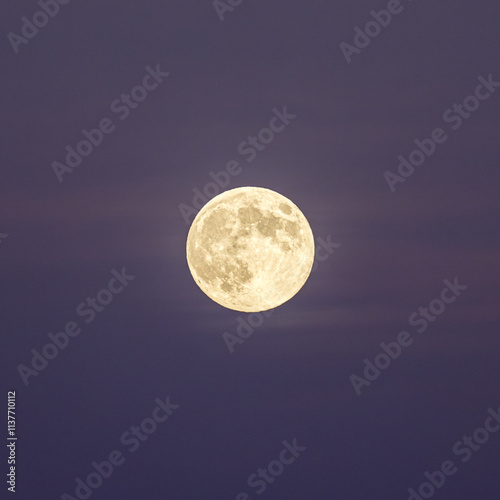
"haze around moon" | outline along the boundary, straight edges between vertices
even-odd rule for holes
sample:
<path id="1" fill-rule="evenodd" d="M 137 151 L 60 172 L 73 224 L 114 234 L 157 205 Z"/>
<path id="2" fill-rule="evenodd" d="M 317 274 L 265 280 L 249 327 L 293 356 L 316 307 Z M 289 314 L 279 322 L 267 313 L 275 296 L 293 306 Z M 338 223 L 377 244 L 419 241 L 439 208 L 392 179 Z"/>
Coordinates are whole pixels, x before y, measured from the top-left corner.
<path id="1" fill-rule="evenodd" d="M 275 308 L 292 298 L 302 287 L 308 278 L 313 264 L 315 251 L 313 233 L 306 218 L 295 204 L 277 192 L 259 187 L 241 187 L 224 192 L 209 201 L 198 213 L 189 230 L 186 248 L 188 266 L 195 281 L 204 293 L 217 303 L 227 308 L 244 312 L 257 312 Z"/>

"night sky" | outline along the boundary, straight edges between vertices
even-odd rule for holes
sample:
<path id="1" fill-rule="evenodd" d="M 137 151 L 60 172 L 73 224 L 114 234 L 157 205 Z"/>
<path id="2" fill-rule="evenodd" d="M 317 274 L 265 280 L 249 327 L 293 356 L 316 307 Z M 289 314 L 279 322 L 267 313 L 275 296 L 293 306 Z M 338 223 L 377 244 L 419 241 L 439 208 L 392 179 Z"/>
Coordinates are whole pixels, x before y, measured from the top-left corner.
<path id="1" fill-rule="evenodd" d="M 0 7 L 1 191 L 0 238 L 2 325 L 2 497 L 23 499 L 272 500 L 498 500 L 500 496 L 500 341 L 500 217 L 499 188 L 500 36 L 497 0 L 388 1 L 206 0 L 4 1 Z M 206 296 L 193 281 L 186 262 L 185 242 L 194 213 L 217 192 L 243 186 L 267 187 L 291 199 L 307 217 L 318 245 L 314 270 L 298 295 L 266 315 L 250 315 L 221 307 Z M 15 391 L 14 411 L 16 440 L 8 440 L 8 391 Z M 15 460 L 15 495 L 8 490 L 9 457 Z M 279 131 L 268 133 L 272 117 L 281 116 Z"/>

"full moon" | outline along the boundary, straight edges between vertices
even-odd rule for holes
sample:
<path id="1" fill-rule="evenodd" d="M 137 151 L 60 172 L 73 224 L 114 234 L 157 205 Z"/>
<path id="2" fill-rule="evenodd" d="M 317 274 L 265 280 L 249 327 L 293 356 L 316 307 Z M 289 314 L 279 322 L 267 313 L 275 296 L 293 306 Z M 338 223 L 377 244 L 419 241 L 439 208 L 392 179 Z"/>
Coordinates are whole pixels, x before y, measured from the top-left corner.
<path id="1" fill-rule="evenodd" d="M 192 223 L 187 240 L 187 262 L 194 280 L 205 294 L 218 304 L 230 309 L 245 312 L 265 311 L 279 306 L 293 297 L 302 287 L 310 274 L 314 259 L 315 250 L 313 234 L 306 218 L 295 204 L 280 194 L 268 189 L 256 187 L 242 187 L 227 191 L 210 200 L 199 212 Z"/>

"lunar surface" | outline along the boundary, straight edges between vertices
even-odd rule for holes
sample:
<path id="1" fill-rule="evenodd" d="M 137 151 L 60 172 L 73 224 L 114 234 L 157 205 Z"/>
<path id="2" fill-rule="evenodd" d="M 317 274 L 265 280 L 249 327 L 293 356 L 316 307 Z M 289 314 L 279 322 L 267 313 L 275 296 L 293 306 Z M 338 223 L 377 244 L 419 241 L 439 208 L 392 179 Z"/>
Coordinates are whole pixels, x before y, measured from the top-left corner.
<path id="1" fill-rule="evenodd" d="M 285 197 L 269 189 L 254 187 L 243 187 L 227 191 L 210 200 L 199 212 L 193 222 L 187 238 L 187 261 L 192 276 L 203 292 L 218 304 L 230 309 L 246 312 L 258 312 L 277 307 L 292 298 L 306 282 L 313 264 L 315 251 L 313 234 L 306 218 L 295 204 Z"/>

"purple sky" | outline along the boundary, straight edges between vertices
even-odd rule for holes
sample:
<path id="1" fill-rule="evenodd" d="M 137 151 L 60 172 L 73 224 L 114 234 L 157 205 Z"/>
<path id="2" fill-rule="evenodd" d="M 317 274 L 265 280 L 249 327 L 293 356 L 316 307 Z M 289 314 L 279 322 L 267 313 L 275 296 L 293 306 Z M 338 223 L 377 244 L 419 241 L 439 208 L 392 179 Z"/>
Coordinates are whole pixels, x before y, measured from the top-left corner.
<path id="1" fill-rule="evenodd" d="M 14 49 L 8 33 L 20 35 L 24 16 L 30 21 L 41 8 L 35 1 L 3 2 L 0 16 L 2 181 L 0 185 L 0 251 L 3 317 L 2 376 L 5 409 L 8 390 L 16 390 L 16 493 L 21 500 L 76 498 L 77 477 L 83 480 L 116 449 L 126 460 L 91 493 L 90 499 L 159 500 L 238 499 L 309 500 L 404 500 L 449 458 L 458 469 L 431 497 L 458 500 L 500 498 L 498 471 L 500 432 L 493 434 L 465 463 L 453 445 L 485 425 L 489 408 L 500 408 L 499 207 L 499 134 L 500 89 L 477 78 L 500 82 L 498 3 L 492 0 L 401 1 L 402 11 L 348 62 L 339 44 L 354 44 L 355 26 L 364 27 L 388 2 L 246 0 L 219 19 L 211 0 L 167 2 L 121 0 L 68 2 L 37 34 Z M 310 277 L 305 286 L 230 353 L 222 333 L 235 335 L 240 313 L 222 308 L 204 295 L 190 276 L 184 252 L 188 228 L 178 205 L 192 205 L 193 189 L 201 189 L 233 159 L 243 170 L 231 178 L 227 189 L 248 185 L 270 188 L 291 199 L 308 218 L 315 236 L 340 244 Z M 371 361 L 405 329 L 414 340 L 373 382 L 356 393 L 351 375 L 363 376 L 365 358 Z M 439 127 L 447 138 L 392 192 L 383 173 L 398 173 L 398 156 L 406 158 Z M 37 376 L 20 377 L 19 366 L 31 367 L 33 349 L 39 351 L 72 320 L 82 329 Z M 468 288 L 420 333 L 408 322 L 413 313 L 441 296 L 443 281 L 456 279 Z M 65 164 L 66 145 L 76 149 L 84 134 L 108 119 L 101 143 L 59 182 L 52 163 Z M 168 395 L 177 408 L 134 452 L 122 440 L 132 426 L 139 426 Z M 273 108 L 297 116 L 248 162 L 239 145 L 271 123 Z M 259 493 L 247 479 L 279 458 L 283 443 L 294 440 L 306 449 Z M 123 267 L 133 278 L 96 316 L 77 314 L 78 305 L 99 293 Z M 126 113 L 116 101 L 142 83 L 152 89 Z M 167 76 L 143 79 L 158 66 Z M 8 472 L 6 447 L 1 471 Z M 464 103 L 475 111 L 458 110 Z"/>

